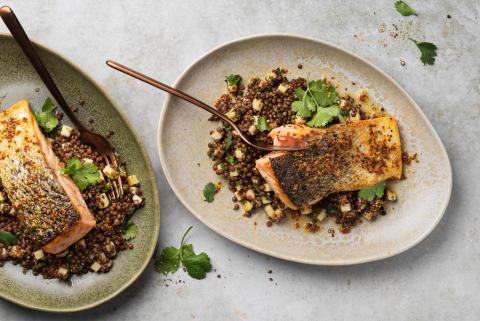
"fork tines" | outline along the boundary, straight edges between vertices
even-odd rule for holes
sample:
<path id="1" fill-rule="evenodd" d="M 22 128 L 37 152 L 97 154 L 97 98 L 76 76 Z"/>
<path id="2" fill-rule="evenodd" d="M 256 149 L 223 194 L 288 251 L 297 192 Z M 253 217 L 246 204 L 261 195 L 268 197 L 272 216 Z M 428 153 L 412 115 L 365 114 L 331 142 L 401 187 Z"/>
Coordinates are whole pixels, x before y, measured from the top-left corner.
<path id="1" fill-rule="evenodd" d="M 123 188 L 121 179 L 120 175 L 115 179 L 110 179 L 109 177 L 109 181 L 112 185 L 112 188 L 109 194 L 110 198 L 113 199 L 117 199 L 123 196 Z M 109 154 L 103 156 L 106 163 L 106 164 L 111 166 L 116 170 L 120 169 L 119 168 L 117 162 L 116 157 L 113 153 L 109 153 Z"/>

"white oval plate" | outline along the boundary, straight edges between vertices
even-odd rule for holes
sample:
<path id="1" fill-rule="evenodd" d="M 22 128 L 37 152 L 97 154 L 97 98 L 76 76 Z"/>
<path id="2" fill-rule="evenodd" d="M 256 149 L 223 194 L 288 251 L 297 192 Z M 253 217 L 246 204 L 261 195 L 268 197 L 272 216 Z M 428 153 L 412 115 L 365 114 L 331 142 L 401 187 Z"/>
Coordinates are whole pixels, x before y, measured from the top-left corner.
<path id="1" fill-rule="evenodd" d="M 386 215 L 371 223 L 365 222 L 353 228 L 349 234 L 336 233 L 333 238 L 327 231 L 331 227 L 336 227 L 332 219 L 322 225 L 320 232 L 313 234 L 304 232 L 302 227 L 295 229 L 291 219 L 268 228 L 264 212 L 260 210 L 250 218 L 244 218 L 240 212 L 232 209 L 232 193 L 225 187 L 216 195 L 213 203 L 203 202 L 202 189 L 207 182 L 220 180 L 211 169 L 212 164 L 207 155 L 207 145 L 210 141 L 209 132 L 220 124 L 208 121 L 209 113 L 171 96 L 166 99 L 160 120 L 158 145 L 161 162 L 167 179 L 180 201 L 201 221 L 218 233 L 237 243 L 257 251 L 286 260 L 319 265 L 347 265 L 383 259 L 400 253 L 416 245 L 428 235 L 440 221 L 448 204 L 452 186 L 452 173 L 448 156 L 442 143 L 432 126 L 413 99 L 389 76 L 371 63 L 352 53 L 326 42 L 292 35 L 262 35 L 231 42 L 214 49 L 193 63 L 177 80 L 176 87 L 210 104 L 225 91 L 224 75 L 238 73 L 245 79 L 255 76 L 262 76 L 275 67 L 287 67 L 289 71 L 288 78 L 310 75 L 310 79 L 317 79 L 325 75 L 335 78 L 334 82 L 350 92 L 365 88 L 373 99 L 398 120 L 400 126 L 404 150 L 418 153 L 419 163 L 413 163 L 406 171 L 407 179 L 391 185 L 398 195 L 398 201 L 388 206 Z M 296 67 L 300 63 L 304 65 L 301 70 Z"/>

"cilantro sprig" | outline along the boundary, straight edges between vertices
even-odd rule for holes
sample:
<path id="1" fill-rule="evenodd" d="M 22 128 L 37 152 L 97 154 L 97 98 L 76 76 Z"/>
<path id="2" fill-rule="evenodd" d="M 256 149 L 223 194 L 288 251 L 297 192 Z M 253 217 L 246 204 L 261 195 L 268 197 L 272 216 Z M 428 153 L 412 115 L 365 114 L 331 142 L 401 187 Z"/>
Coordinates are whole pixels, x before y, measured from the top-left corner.
<path id="1" fill-rule="evenodd" d="M 35 116 L 40 127 L 42 128 L 48 133 L 50 132 L 58 126 L 59 122 L 55 114 L 54 110 L 56 109 L 55 105 L 53 101 L 49 96 L 44 102 L 42 106 L 42 111 L 40 112 L 35 112 Z"/>
<path id="2" fill-rule="evenodd" d="M 98 168 L 95 164 L 91 163 L 82 164 L 78 158 L 73 158 L 68 161 L 66 166 L 61 170 L 62 175 L 69 175 L 73 180 L 77 186 L 81 191 L 85 190 L 89 186 L 94 185 L 102 181 L 102 176 Z"/>
<path id="3" fill-rule="evenodd" d="M 225 77 L 225 82 L 227 83 L 227 87 L 228 86 L 238 85 L 242 79 L 242 77 L 240 75 L 236 74 L 231 74 Z"/>
<path id="4" fill-rule="evenodd" d="M 338 100 L 338 94 L 333 86 L 329 84 L 324 80 L 313 80 L 307 82 L 307 86 L 306 90 L 299 88 L 296 89 L 295 94 L 299 100 L 294 101 L 291 106 L 293 111 L 298 115 L 306 119 L 311 119 L 308 123 L 309 126 L 314 127 L 322 127 L 326 125 L 339 115 L 341 111 L 339 107 L 336 104 Z"/>
<path id="5" fill-rule="evenodd" d="M 173 273 L 177 271 L 181 263 L 187 272 L 192 278 L 199 279 L 204 279 L 207 273 L 211 271 L 212 267 L 209 256 L 204 252 L 197 255 L 194 251 L 192 244 L 184 244 L 186 236 L 194 226 L 190 226 L 183 235 L 180 243 L 180 247 L 178 248 L 172 246 L 164 248 L 160 254 L 155 258 L 155 270 L 160 273 Z"/>
<path id="6" fill-rule="evenodd" d="M 362 199 L 369 201 L 373 201 L 376 197 L 379 198 L 383 197 L 386 185 L 386 184 L 385 180 L 373 186 L 365 187 L 364 187 L 360 190 L 358 196 Z"/>
<path id="7" fill-rule="evenodd" d="M 0 243 L 2 243 L 5 245 L 9 245 L 17 243 L 18 240 L 16 236 L 8 231 L 0 230 Z"/>
<path id="8" fill-rule="evenodd" d="M 398 12 L 403 16 L 405 16 L 418 15 L 415 10 L 408 5 L 408 4 L 403 1 L 398 1 L 395 3 L 395 7 Z"/>
<path id="9" fill-rule="evenodd" d="M 208 202 L 209 203 L 213 202 L 215 193 L 217 192 L 217 190 L 216 185 L 210 182 L 206 184 L 203 190 L 203 192 L 204 200 Z"/>
<path id="10" fill-rule="evenodd" d="M 415 43 L 419 50 L 420 50 L 421 54 L 420 60 L 421 60 L 423 64 L 433 65 L 435 61 L 435 57 L 437 56 L 437 47 L 435 44 L 428 42 L 424 42 L 415 40 L 411 38 L 408 39 Z"/>
<path id="11" fill-rule="evenodd" d="M 128 241 L 134 239 L 137 235 L 138 231 L 138 227 L 131 219 L 127 221 L 124 227 L 124 230 L 122 235 L 122 239 Z"/>

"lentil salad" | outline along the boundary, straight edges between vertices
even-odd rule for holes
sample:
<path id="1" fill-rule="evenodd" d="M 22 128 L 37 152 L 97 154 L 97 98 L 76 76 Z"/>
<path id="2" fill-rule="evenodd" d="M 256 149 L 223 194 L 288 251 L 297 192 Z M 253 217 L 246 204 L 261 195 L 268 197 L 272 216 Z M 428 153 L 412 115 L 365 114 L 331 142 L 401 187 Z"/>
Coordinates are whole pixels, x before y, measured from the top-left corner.
<path id="1" fill-rule="evenodd" d="M 263 209 L 267 217 L 267 226 L 282 222 L 288 217 L 298 221 L 301 216 L 308 218 L 308 222 L 303 227 L 306 232 L 318 232 L 320 223 L 330 217 L 334 219 L 342 233 L 349 233 L 351 228 L 365 220 L 373 221 L 380 215 L 386 215 L 385 202 L 397 200 L 395 192 L 384 185 L 382 190 L 372 197 L 366 197 L 358 191 L 341 192 L 328 195 L 315 205 L 297 210 L 292 210 L 284 205 L 266 182 L 255 166 L 255 161 L 266 154 L 247 145 L 224 123 L 223 125 L 210 132 L 212 140 L 208 145 L 207 154 L 213 161 L 212 169 L 227 181 L 227 186 L 233 193 L 234 210 L 242 210 L 244 216 L 249 217 L 258 209 Z M 238 125 L 241 131 L 257 141 L 264 143 L 273 143 L 268 134 L 274 128 L 290 124 L 312 126 L 307 117 L 301 117 L 292 104 L 299 99 L 297 88 L 307 92 L 309 81 L 303 78 L 287 79 L 287 69 L 276 68 L 269 73 L 265 79 L 254 77 L 244 86 L 239 75 L 231 75 L 226 78 L 228 93 L 221 95 L 215 102 L 214 106 Z M 363 108 L 370 99 L 365 91 L 358 91 L 356 99 L 350 94 L 338 95 L 335 105 L 339 110 L 336 116 L 327 121 L 328 125 L 377 118 L 385 115 L 383 108 Z M 336 88 L 330 80 L 322 79 L 327 87 Z M 218 121 L 217 117 L 211 117 L 211 121 Z M 298 65 L 299 70 L 304 66 Z"/>
<path id="2" fill-rule="evenodd" d="M 16 210 L 8 198 L 3 186 L 0 186 L 0 231 L 10 233 L 16 237 L 16 242 L 8 243 L 0 243 L 0 267 L 10 260 L 15 265 L 20 265 L 25 273 L 31 269 L 34 275 L 40 275 L 48 279 L 54 278 L 68 281 L 72 276 L 91 272 L 106 273 L 112 268 L 115 257 L 122 251 L 133 248 L 133 244 L 128 241 L 135 237 L 134 224 L 130 219 L 136 209 L 144 205 L 144 199 L 136 176 L 127 174 L 126 163 L 120 159 L 118 168 L 113 168 L 104 162 L 103 158 L 89 146 L 82 144 L 79 133 L 69 126 L 64 125 L 56 126 L 56 129 L 46 133 L 48 143 L 56 156 L 62 163 L 67 164 L 76 159 L 81 166 L 90 165 L 98 170 L 98 175 L 102 179 L 81 189 L 81 195 L 96 221 L 96 226 L 80 240 L 60 253 L 56 254 L 47 253 L 42 250 L 42 245 L 35 242 L 28 233 L 24 224 L 16 215 Z M 112 186 L 107 178 L 114 173 L 122 180 L 124 195 L 115 199 L 108 196 Z M 57 112 L 56 117 L 60 122 L 63 115 Z"/>

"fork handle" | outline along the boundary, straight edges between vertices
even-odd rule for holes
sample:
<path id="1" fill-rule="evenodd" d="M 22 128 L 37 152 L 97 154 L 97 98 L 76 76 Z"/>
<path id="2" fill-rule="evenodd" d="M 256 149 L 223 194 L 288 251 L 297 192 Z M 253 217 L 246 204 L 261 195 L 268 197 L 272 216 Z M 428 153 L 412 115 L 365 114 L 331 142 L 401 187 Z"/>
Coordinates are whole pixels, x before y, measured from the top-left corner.
<path id="1" fill-rule="evenodd" d="M 214 108 L 199 100 L 181 91 L 167 85 L 161 82 L 125 66 L 117 62 L 111 60 L 107 60 L 106 64 L 111 67 L 126 74 L 131 76 L 157 88 L 167 92 L 177 97 L 193 104 L 207 111 L 221 119 L 226 122 L 231 126 L 235 128 L 237 127 L 234 122 Z"/>
<path id="2" fill-rule="evenodd" d="M 79 131 L 85 128 L 84 127 L 71 110 L 42 61 L 19 21 L 11 8 L 7 6 L 0 7 L 0 15 L 5 24 L 10 31 L 13 37 L 17 42 L 26 56 L 58 104 Z"/>

